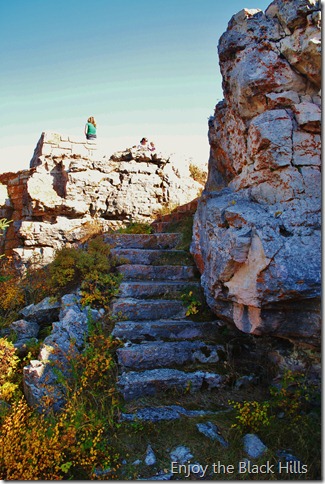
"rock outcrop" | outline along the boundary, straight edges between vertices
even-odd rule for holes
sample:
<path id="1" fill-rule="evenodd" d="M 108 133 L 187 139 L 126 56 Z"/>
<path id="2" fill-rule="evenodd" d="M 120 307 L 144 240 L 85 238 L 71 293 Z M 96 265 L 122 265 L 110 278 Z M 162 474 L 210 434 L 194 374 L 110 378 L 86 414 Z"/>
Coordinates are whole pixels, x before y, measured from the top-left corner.
<path id="1" fill-rule="evenodd" d="M 13 220 L 4 239 L 4 249 L 6 253 L 12 252 L 23 264 L 32 258 L 38 259 L 40 263 L 47 263 L 52 259 L 55 250 L 67 244 L 73 244 L 84 239 L 87 235 L 111 228 L 116 228 L 130 221 L 151 222 L 163 207 L 181 205 L 195 199 L 203 186 L 191 178 L 188 165 L 183 167 L 173 156 L 167 156 L 160 153 L 132 148 L 114 154 L 109 158 L 97 155 L 96 143 L 73 137 L 52 133 L 43 133 L 37 145 L 28 170 L 0 175 L 0 216 Z"/>
<path id="2" fill-rule="evenodd" d="M 268 333 L 313 345 L 319 343 L 320 317 L 321 225 L 320 123 L 321 119 L 320 82 L 321 69 L 320 6 L 316 0 L 275 0 L 264 13 L 259 10 L 243 10 L 233 16 L 219 42 L 218 48 L 223 84 L 224 100 L 218 103 L 209 121 L 210 158 L 208 179 L 195 216 L 192 252 L 202 275 L 201 279 L 209 305 L 218 316 L 235 323 L 242 331 L 257 334 Z"/>
<path id="3" fill-rule="evenodd" d="M 43 324 L 52 325 L 51 334 L 45 338 L 41 345 L 38 360 L 31 360 L 29 364 L 23 368 L 23 385 L 25 397 L 29 404 L 40 411 L 53 407 L 53 411 L 60 411 L 66 402 L 65 388 L 60 381 L 60 373 L 68 380 L 71 376 L 71 357 L 75 357 L 84 350 L 89 328 L 89 319 L 95 322 L 101 319 L 105 310 L 96 310 L 89 307 L 83 308 L 80 303 L 80 296 L 76 294 L 65 294 L 60 301 L 54 304 L 47 298 L 37 305 L 32 305 L 25 308 L 22 313 L 27 319 L 25 326 L 31 328 L 41 320 Z M 11 325 L 12 329 L 17 331 L 17 322 Z"/>

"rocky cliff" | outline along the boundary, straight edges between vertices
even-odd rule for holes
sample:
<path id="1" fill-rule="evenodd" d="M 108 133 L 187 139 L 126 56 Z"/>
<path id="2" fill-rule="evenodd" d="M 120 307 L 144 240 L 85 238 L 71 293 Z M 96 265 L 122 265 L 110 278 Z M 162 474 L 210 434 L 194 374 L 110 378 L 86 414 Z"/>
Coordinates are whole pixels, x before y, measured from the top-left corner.
<path id="1" fill-rule="evenodd" d="M 114 154 L 108 158 L 97 155 L 96 143 L 73 137 L 48 132 L 43 133 L 37 145 L 28 170 L 0 175 L 0 216 L 13 220 L 4 239 L 4 251 L 11 253 L 23 264 L 33 258 L 42 264 L 51 261 L 55 250 L 66 244 L 73 244 L 84 239 L 87 235 L 111 228 L 116 228 L 130 221 L 151 222 L 163 207 L 181 205 L 196 198 L 202 186 L 190 177 L 189 167 L 178 163 L 176 158 L 159 153 L 131 148 Z"/>
<path id="2" fill-rule="evenodd" d="M 320 318 L 321 235 L 321 206 L 320 141 L 321 102 L 320 97 L 321 77 L 320 4 L 315 0 L 275 0 L 264 13 L 259 10 L 243 10 L 233 16 L 218 44 L 219 61 L 223 82 L 224 99 L 216 105 L 214 114 L 209 121 L 210 158 L 208 180 L 195 217 L 192 251 L 202 275 L 201 279 L 209 305 L 218 316 L 234 322 L 242 331 L 257 334 L 269 333 L 309 344 L 319 344 Z"/>

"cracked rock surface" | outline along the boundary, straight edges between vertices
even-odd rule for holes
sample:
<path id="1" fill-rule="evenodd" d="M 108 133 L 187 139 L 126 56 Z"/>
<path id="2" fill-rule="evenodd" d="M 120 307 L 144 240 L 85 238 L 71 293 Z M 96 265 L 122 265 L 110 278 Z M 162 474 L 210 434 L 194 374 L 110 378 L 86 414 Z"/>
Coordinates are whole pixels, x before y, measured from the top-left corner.
<path id="1" fill-rule="evenodd" d="M 320 329 L 321 234 L 321 155 L 320 126 L 321 112 L 320 89 L 320 63 L 321 55 L 320 32 L 320 4 L 310 0 L 290 2 L 275 0 L 265 11 L 244 9 L 232 17 L 227 30 L 220 38 L 218 49 L 223 85 L 224 99 L 216 105 L 214 113 L 209 120 L 210 159 L 208 179 L 195 216 L 193 240 L 191 250 L 202 275 L 201 280 L 209 306 L 219 316 L 233 322 L 242 331 L 258 335 L 268 333 L 310 345 L 319 345 Z"/>

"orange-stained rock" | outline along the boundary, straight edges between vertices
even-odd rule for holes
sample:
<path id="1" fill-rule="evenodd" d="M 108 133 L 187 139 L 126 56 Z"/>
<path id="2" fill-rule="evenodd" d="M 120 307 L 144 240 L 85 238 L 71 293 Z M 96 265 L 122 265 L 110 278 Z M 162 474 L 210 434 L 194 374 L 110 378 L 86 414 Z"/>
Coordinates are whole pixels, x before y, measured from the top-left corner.
<path id="1" fill-rule="evenodd" d="M 313 0 L 297 1 L 275 0 L 265 12 L 245 9 L 233 16 L 219 42 L 218 51 L 223 83 L 224 99 L 216 105 L 214 115 L 209 120 L 210 153 L 208 179 L 195 216 L 193 234 L 192 253 L 202 275 L 201 279 L 208 303 L 218 316 L 232 322 L 242 331 L 255 334 L 271 334 L 312 345 L 320 345 L 321 226 L 320 121 L 321 117 L 320 86 L 321 63 L 320 24 L 320 3 Z"/>

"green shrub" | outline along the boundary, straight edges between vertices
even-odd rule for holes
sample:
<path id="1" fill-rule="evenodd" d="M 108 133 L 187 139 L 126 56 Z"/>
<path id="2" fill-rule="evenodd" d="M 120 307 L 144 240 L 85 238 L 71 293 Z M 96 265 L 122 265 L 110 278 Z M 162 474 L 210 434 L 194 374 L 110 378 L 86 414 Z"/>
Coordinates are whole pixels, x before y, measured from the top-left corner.
<path id="1" fill-rule="evenodd" d="M 303 414 L 305 414 L 311 409 L 313 404 L 319 404 L 320 394 L 318 386 L 308 381 L 306 375 L 300 371 L 294 372 L 287 369 L 284 374 L 280 383 L 277 387 L 271 387 L 270 390 L 273 412 L 283 412 L 285 416 L 291 420 L 293 424 L 294 424 L 301 420 Z"/>
<path id="2" fill-rule="evenodd" d="M 77 248 L 63 248 L 57 252 L 55 259 L 49 266 L 50 282 L 53 294 L 57 290 L 60 294 L 76 288 L 80 284 L 82 297 L 81 301 L 83 305 L 101 306 L 107 308 L 111 299 L 118 293 L 121 278 L 116 269 L 118 261 L 111 253 L 110 247 L 104 242 L 102 237 L 97 237 L 90 241 L 85 249 Z"/>
<path id="3" fill-rule="evenodd" d="M 243 432 L 248 431 L 256 432 L 269 425 L 279 414 L 286 419 L 286 425 L 290 428 L 302 423 L 311 410 L 316 409 L 320 406 L 320 392 L 317 385 L 307 381 L 307 377 L 301 372 L 294 372 L 287 370 L 284 374 L 281 381 L 277 387 L 270 387 L 270 399 L 262 402 L 252 401 L 235 402 L 229 401 L 237 413 L 235 417 L 237 422 L 231 428 L 236 428 Z"/>
<path id="4" fill-rule="evenodd" d="M 202 304 L 197 298 L 193 291 L 189 291 L 189 292 L 182 295 L 181 298 L 186 306 L 187 310 L 186 312 L 186 316 L 194 315 L 198 313 L 199 312 L 199 308 Z"/>
<path id="5" fill-rule="evenodd" d="M 235 419 L 238 421 L 236 423 L 232 424 L 232 428 L 236 428 L 243 432 L 258 432 L 264 427 L 270 426 L 272 418 L 269 414 L 270 403 L 266 401 L 262 402 L 254 401 L 247 401 L 239 402 L 229 401 L 229 402 L 237 412 Z"/>

